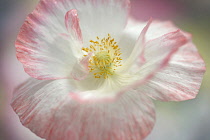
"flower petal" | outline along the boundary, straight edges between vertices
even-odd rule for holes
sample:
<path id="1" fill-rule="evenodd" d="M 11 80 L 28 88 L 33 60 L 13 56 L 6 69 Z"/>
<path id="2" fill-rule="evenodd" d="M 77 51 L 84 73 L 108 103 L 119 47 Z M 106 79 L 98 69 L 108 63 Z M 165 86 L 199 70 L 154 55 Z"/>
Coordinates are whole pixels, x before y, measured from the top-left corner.
<path id="1" fill-rule="evenodd" d="M 122 68 L 121 66 L 122 69 L 127 71 L 126 67 L 128 68 L 132 67 L 130 66 L 134 64 L 133 63 L 137 58 L 137 57 L 141 58 L 139 59 L 140 61 L 139 63 L 143 64 L 145 61 L 144 55 L 145 45 L 146 41 L 145 43 L 145 36 L 149 27 L 152 22 L 152 19 L 150 19 L 147 24 L 143 29 L 140 34 L 137 41 L 136 42 L 134 47 L 129 57 L 130 58 L 127 58 L 123 64 Z M 121 50 L 124 52 L 127 50 Z M 130 49 L 128 46 L 127 49 Z"/>
<path id="2" fill-rule="evenodd" d="M 195 98 L 199 90 L 205 70 L 205 65 L 203 60 L 198 53 L 198 52 L 195 46 L 192 42 L 190 42 L 185 45 L 181 47 L 177 53 L 173 56 L 169 62 L 168 66 L 166 67 L 161 71 L 157 72 L 153 78 L 145 85 L 138 88 L 138 92 L 144 93 L 155 99 L 157 99 L 163 101 L 180 101 Z"/>
<path id="3" fill-rule="evenodd" d="M 77 10 L 75 9 L 73 9 L 71 10 L 66 13 L 65 20 L 65 24 L 67 29 L 70 34 L 71 35 L 77 40 L 81 42 L 83 41 L 82 36 L 82 35 L 79 23 L 79 19 L 77 14 Z"/>
<path id="4" fill-rule="evenodd" d="M 135 21 L 134 19 L 129 19 L 128 22 L 127 26 L 123 33 L 122 37 L 119 43 L 120 48 L 121 46 L 122 56 L 123 58 L 127 58 L 130 56 L 133 49 L 139 37 L 139 36 L 144 28 L 148 23 L 144 22 Z M 177 31 L 178 29 L 172 22 L 168 21 L 163 21 L 163 22 L 155 20 L 153 20 L 145 36 L 145 42 L 147 42 L 154 39 L 162 36 L 171 32 Z M 188 34 L 186 33 L 185 33 L 186 35 Z"/>
<path id="5" fill-rule="evenodd" d="M 177 30 L 179 29 L 170 21 L 163 21 L 153 20 L 150 26 L 150 27 L 147 32 L 146 37 L 146 42 L 153 39 L 163 36 L 165 34 L 176 31 Z M 128 35 L 130 35 L 134 38 L 137 39 L 139 35 L 147 23 L 145 22 L 140 22 L 133 19 L 130 19 L 126 28 L 127 33 L 128 32 L 132 32 L 133 33 Z"/>
<path id="6" fill-rule="evenodd" d="M 77 9 L 79 18 L 80 20 L 80 26 L 82 31 L 84 42 L 84 44 L 89 45 L 89 41 L 96 38 L 98 36 L 99 38 L 103 38 L 107 36 L 107 34 L 110 34 L 116 40 L 120 39 L 118 37 L 126 26 L 128 16 L 130 7 L 130 1 L 128 0 L 85 0 L 85 5 L 84 3 L 80 4 L 81 2 L 82 1 L 76 2 L 75 1 L 77 7 L 74 8 Z"/>
<path id="7" fill-rule="evenodd" d="M 70 21 L 75 21 L 75 25 L 77 25 L 78 19 L 76 16 L 69 16 L 71 15 L 68 11 L 71 9 L 77 9 L 80 21 L 80 25 L 84 41 L 86 46 L 89 45 L 89 40 L 101 35 L 109 33 L 114 35 L 119 33 L 123 28 L 126 23 L 126 18 L 128 14 L 129 4 L 128 0 L 106 0 L 108 1 L 100 0 L 97 1 L 93 0 L 79 0 L 75 1 L 69 0 L 41 0 L 38 5 L 36 9 L 28 16 L 20 30 L 16 43 L 17 52 L 17 56 L 20 62 L 23 63 L 26 72 L 31 76 L 38 79 L 58 79 L 68 77 L 71 71 L 71 66 L 75 64 L 76 59 L 73 57 L 78 57 L 78 50 L 75 50 L 75 46 L 81 46 L 81 44 L 75 43 L 75 39 L 71 38 L 68 40 L 66 40 L 67 37 L 60 38 L 57 36 L 65 35 L 68 33 L 65 26 L 65 14 L 67 23 L 69 31 Z M 81 38 L 80 32 L 78 27 L 74 26 L 76 30 L 78 37 Z M 67 11 L 69 13 L 66 15 Z"/>
<path id="8" fill-rule="evenodd" d="M 154 125 L 155 117 L 154 105 L 150 99 L 143 94 L 139 94 L 134 91 L 130 91 L 126 93 L 114 102 L 93 103 L 79 103 L 71 99 L 69 95 L 71 91 L 71 85 L 68 80 L 41 81 L 34 79 L 30 79 L 15 91 L 16 95 L 12 103 L 12 107 L 19 116 L 22 123 L 37 135 L 48 140 L 59 140 L 57 139 L 66 140 L 108 140 L 141 140 L 149 134 Z"/>
<path id="9" fill-rule="evenodd" d="M 89 74 L 89 70 L 88 66 L 89 64 L 89 60 L 92 54 L 90 52 L 87 56 L 83 57 L 81 61 L 75 64 L 72 70 L 71 75 L 73 78 L 73 79 L 77 80 L 81 80 L 85 79 L 88 74 Z"/>
<path id="10" fill-rule="evenodd" d="M 27 27 L 31 25 L 29 25 L 23 24 L 25 25 L 21 28 L 26 32 L 28 32 L 28 34 L 22 33 L 20 33 L 20 34 L 17 41 L 16 42 L 16 54 L 18 59 L 23 65 L 26 72 L 27 73 L 31 76 L 38 79 L 60 79 L 69 77 L 71 72 L 72 66 L 76 61 L 76 59 L 73 54 L 70 45 L 71 47 L 71 42 L 65 39 L 61 36 L 54 37 L 52 40 L 50 39 L 45 38 L 44 42 L 40 40 L 34 41 L 42 36 L 38 37 L 35 33 L 34 35 L 32 30 Z M 35 40 L 33 41 L 29 41 L 25 40 L 25 36 L 29 34 L 31 34 L 32 36 Z"/>
<path id="11" fill-rule="evenodd" d="M 144 84 L 150 80 L 156 73 L 166 67 L 168 63 L 171 58 L 179 48 L 180 47 L 187 43 L 187 39 L 185 36 L 182 32 L 178 30 L 179 31 L 174 32 L 164 35 L 163 36 L 150 41 L 146 43 L 145 50 L 145 54 L 144 54 L 146 62 L 144 65 L 136 67 L 134 70 L 132 66 L 131 69 L 131 71 L 136 74 L 136 77 L 138 77 L 138 80 L 137 80 L 132 84 L 128 86 L 123 89 L 118 93 L 119 95 L 128 90 L 134 88 L 136 88 Z M 138 62 L 138 60 L 135 61 Z"/>

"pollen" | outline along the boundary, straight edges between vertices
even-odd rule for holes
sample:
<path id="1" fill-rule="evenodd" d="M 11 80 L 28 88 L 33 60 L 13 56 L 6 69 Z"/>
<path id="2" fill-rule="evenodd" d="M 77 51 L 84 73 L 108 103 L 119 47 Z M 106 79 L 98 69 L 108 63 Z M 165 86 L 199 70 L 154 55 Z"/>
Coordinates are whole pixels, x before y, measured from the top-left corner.
<path id="1" fill-rule="evenodd" d="M 90 46 L 86 48 L 83 47 L 82 50 L 83 50 L 85 54 L 84 56 L 87 56 L 88 53 L 93 53 L 93 54 L 89 61 L 89 71 L 94 74 L 92 75 L 96 78 L 102 78 L 107 79 L 109 76 L 114 75 L 117 68 L 118 67 L 122 66 L 121 63 L 122 60 L 121 55 L 122 54 L 119 47 L 115 41 L 115 39 L 110 36 L 110 34 L 108 34 L 108 36 L 106 38 L 100 39 L 97 35 L 96 40 L 97 41 L 90 40 Z"/>

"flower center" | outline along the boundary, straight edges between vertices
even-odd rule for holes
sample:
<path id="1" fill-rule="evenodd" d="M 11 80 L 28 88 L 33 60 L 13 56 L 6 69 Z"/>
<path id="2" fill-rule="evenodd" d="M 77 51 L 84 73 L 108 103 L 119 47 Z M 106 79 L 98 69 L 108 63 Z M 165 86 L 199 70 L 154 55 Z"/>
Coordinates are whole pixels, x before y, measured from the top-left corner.
<path id="1" fill-rule="evenodd" d="M 95 37 L 97 38 L 97 41 L 90 40 L 91 45 L 87 48 L 83 48 L 81 49 L 87 53 L 93 53 L 93 56 L 90 58 L 89 63 L 89 68 L 90 72 L 92 72 L 95 78 L 99 78 L 103 77 L 105 79 L 109 77 L 110 75 L 114 75 L 117 67 L 122 66 L 121 63 L 122 58 L 120 57 L 121 55 L 120 49 L 117 44 L 112 37 L 111 37 L 109 33 L 107 38 L 100 39 L 99 37 Z M 85 54 L 84 56 L 86 56 Z"/>

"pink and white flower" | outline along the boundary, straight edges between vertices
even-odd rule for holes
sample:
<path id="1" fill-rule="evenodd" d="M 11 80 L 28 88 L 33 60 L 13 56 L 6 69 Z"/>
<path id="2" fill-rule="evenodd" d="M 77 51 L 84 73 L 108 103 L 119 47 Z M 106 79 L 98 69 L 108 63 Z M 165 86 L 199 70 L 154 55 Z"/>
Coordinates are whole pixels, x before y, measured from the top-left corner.
<path id="1" fill-rule="evenodd" d="M 26 19 L 21 29 L 16 42 L 17 58 L 23 65 L 25 70 L 32 78 L 19 86 L 14 92 L 14 97 L 12 102 L 12 106 L 14 110 L 18 115 L 23 125 L 42 138 L 49 140 L 142 140 L 150 133 L 154 125 L 155 119 L 155 112 L 153 103 L 149 97 L 163 101 L 180 101 L 195 98 L 200 86 L 205 69 L 205 65 L 196 48 L 191 39 L 191 35 L 176 28 L 171 22 L 149 21 L 148 23 L 138 22 L 129 18 L 129 0 L 41 0 L 37 7 Z"/>

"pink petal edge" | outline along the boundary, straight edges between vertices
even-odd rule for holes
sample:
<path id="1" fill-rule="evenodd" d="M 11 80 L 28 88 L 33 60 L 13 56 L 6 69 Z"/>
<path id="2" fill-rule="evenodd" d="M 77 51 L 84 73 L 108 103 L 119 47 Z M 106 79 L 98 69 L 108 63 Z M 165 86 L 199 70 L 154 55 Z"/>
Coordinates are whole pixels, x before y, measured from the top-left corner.
<path id="1" fill-rule="evenodd" d="M 88 69 L 89 61 L 89 60 L 92 55 L 92 53 L 89 53 L 88 55 L 82 58 L 83 59 L 79 61 L 81 62 L 75 64 L 73 67 L 73 69 L 71 73 L 71 75 L 73 78 L 74 79 L 79 81 L 85 79 L 89 73 L 89 67 Z"/>
<path id="2" fill-rule="evenodd" d="M 156 73 L 154 77 L 147 83 L 141 87 L 138 88 L 138 91 L 147 95 L 154 99 L 164 101 L 182 101 L 191 99 L 195 98 L 199 91 L 206 68 L 205 69 L 205 64 L 202 58 L 199 54 L 194 44 L 190 41 L 179 49 L 176 53 L 171 59 L 168 65 L 162 70 Z"/>
<path id="3" fill-rule="evenodd" d="M 115 102 L 109 103 L 94 103 L 94 102 L 82 104 L 75 101 L 68 97 L 68 93 L 72 92 L 71 85 L 67 80 L 56 80 L 52 81 L 31 79 L 15 90 L 15 96 L 11 104 L 14 110 L 18 115 L 22 124 L 39 136 L 48 140 L 59 140 L 57 139 L 66 140 L 79 140 L 83 139 L 90 140 L 105 140 L 109 139 L 120 140 L 143 140 L 151 131 L 155 122 L 155 114 L 154 105 L 151 99 L 142 94 L 137 94 L 135 90 L 130 91 L 124 95 Z"/>
<path id="4" fill-rule="evenodd" d="M 145 60 L 144 56 L 145 44 L 146 43 L 145 40 L 145 36 L 149 27 L 152 22 L 152 18 L 150 18 L 150 19 L 147 23 L 146 25 L 141 32 L 138 38 L 132 51 L 130 55 L 127 59 L 123 65 L 120 69 L 124 70 L 122 71 L 127 71 L 127 69 L 129 69 L 131 67 L 138 57 L 140 58 L 139 65 L 140 65 L 144 64 L 146 60 Z"/>
<path id="5" fill-rule="evenodd" d="M 93 98 L 88 96 L 87 98 L 85 97 L 81 97 L 81 95 L 73 93 L 69 94 L 71 97 L 79 102 L 83 103 L 94 102 L 114 102 L 124 93 L 128 91 L 128 90 L 135 89 L 140 86 L 143 85 L 154 77 L 156 73 L 166 67 L 172 56 L 176 53 L 179 48 L 185 44 L 188 40 L 188 38 L 179 30 L 177 30 L 177 31 L 166 34 L 158 38 L 152 40 L 146 43 L 146 45 L 150 44 L 156 41 L 157 43 L 157 41 L 161 43 L 168 40 L 172 41 L 175 44 L 170 44 L 174 46 L 170 46 L 170 45 L 167 47 L 168 44 L 166 42 L 165 46 L 167 50 L 168 49 L 166 53 L 166 56 L 163 57 L 161 61 L 156 64 L 154 64 L 154 69 L 153 67 L 151 72 L 150 70 L 142 79 L 136 81 L 132 84 L 125 87 L 119 91 L 118 92 L 115 96 L 109 97 L 109 96 L 102 98 Z M 85 94 L 80 93 L 83 95 Z M 148 61 L 147 58 L 146 61 Z M 142 67 L 141 65 L 140 69 Z M 94 90 L 93 92 L 95 92 Z M 92 96 L 91 94 L 90 96 Z"/>
<path id="6" fill-rule="evenodd" d="M 154 77 L 156 73 L 164 68 L 168 65 L 168 63 L 173 55 L 178 51 L 179 47 L 180 47 L 185 44 L 186 44 L 188 40 L 187 39 L 181 32 L 182 31 L 178 30 L 177 31 L 166 34 L 162 36 L 162 37 L 166 37 L 171 35 L 173 39 L 173 35 L 182 36 L 177 40 L 176 44 L 177 43 L 174 47 L 162 61 L 157 67 L 152 70 L 149 74 L 144 76 L 143 79 L 138 80 L 131 85 L 128 86 L 124 88 L 117 93 L 117 97 L 121 96 L 123 93 L 131 89 L 134 89 L 144 84 Z M 152 42 L 156 40 L 161 39 L 161 37 L 158 38 L 154 39 L 147 42 L 147 44 L 150 42 Z"/>
<path id="7" fill-rule="evenodd" d="M 65 25 L 68 32 L 73 36 L 74 36 L 75 39 L 80 41 L 81 42 L 83 41 L 82 37 L 82 33 L 80 28 L 78 15 L 77 14 L 77 10 L 75 9 L 71 9 L 73 10 L 68 11 L 65 16 Z"/>

